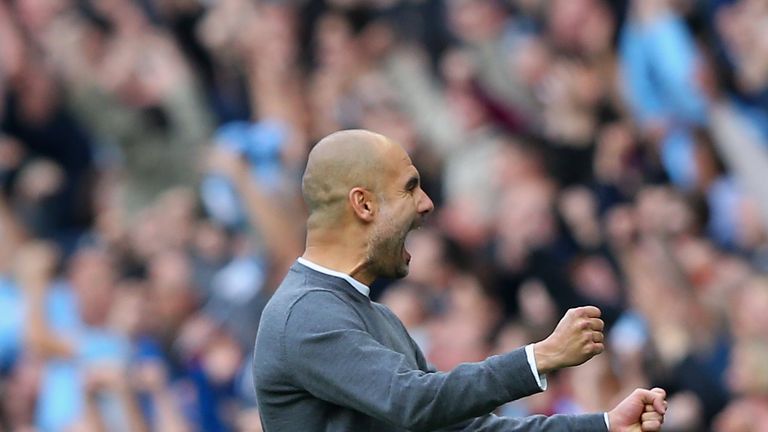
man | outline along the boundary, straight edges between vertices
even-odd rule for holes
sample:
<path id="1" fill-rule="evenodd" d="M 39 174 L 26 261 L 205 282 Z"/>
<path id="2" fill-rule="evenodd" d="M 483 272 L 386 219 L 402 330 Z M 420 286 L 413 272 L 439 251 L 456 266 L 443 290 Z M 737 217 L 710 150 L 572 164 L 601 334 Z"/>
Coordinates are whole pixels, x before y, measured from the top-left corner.
<path id="1" fill-rule="evenodd" d="M 419 184 L 419 174 L 404 149 L 383 136 L 361 130 L 335 132 L 319 142 L 311 152 L 303 179 L 303 193 L 309 212 L 305 253 L 293 266 L 263 312 L 255 347 L 254 376 L 262 422 L 265 432 L 347 431 L 352 432 L 461 430 L 470 431 L 659 431 L 666 407 L 664 390 L 637 390 L 609 413 L 577 416 L 535 416 L 523 419 L 500 418 L 488 413 L 502 404 L 546 389 L 545 374 L 560 368 L 581 364 L 603 350 L 603 326 L 598 308 L 588 307 L 569 310 L 550 337 L 541 342 L 473 364 L 464 364 L 447 373 L 430 369 L 416 344 L 411 340 L 402 324 L 387 308 L 368 299 L 369 285 L 378 277 L 400 278 L 407 275 L 410 256 L 405 249 L 406 236 L 434 206 Z"/>

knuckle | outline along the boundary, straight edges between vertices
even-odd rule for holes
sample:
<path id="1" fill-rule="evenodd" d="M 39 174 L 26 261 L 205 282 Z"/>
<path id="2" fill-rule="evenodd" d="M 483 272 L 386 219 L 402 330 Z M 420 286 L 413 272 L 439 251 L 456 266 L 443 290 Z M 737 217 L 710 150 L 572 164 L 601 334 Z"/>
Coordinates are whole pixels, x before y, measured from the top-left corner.
<path id="1" fill-rule="evenodd" d="M 598 354 L 602 351 L 601 346 L 602 345 L 598 344 L 593 343 L 588 345 L 587 345 L 585 349 L 585 353 L 592 356 Z"/>
<path id="2" fill-rule="evenodd" d="M 597 328 L 597 329 L 602 330 L 604 327 L 604 322 L 603 320 L 598 318 L 595 323 Z"/>

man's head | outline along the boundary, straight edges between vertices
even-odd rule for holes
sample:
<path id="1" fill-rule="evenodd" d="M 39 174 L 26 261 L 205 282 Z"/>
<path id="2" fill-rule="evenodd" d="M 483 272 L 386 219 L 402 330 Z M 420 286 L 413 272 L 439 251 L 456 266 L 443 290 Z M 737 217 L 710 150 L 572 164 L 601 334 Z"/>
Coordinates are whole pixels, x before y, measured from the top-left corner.
<path id="1" fill-rule="evenodd" d="M 321 140 L 310 153 L 303 180 L 302 191 L 309 211 L 308 230 L 308 248 L 321 248 L 352 257 L 360 255 L 364 272 L 371 277 L 404 277 L 408 272 L 409 254 L 405 251 L 404 244 L 407 233 L 420 224 L 422 217 L 433 209 L 433 203 L 421 188 L 419 174 L 405 150 L 384 136 L 363 130 L 347 130 L 334 133 Z"/>

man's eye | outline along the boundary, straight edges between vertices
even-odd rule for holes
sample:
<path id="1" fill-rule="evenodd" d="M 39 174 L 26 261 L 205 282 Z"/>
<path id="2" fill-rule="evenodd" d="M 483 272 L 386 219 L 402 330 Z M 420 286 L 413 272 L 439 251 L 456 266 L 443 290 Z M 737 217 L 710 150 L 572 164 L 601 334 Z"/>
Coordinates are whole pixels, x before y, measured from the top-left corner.
<path id="1" fill-rule="evenodd" d="M 406 191 L 411 192 L 415 191 L 415 190 L 419 185 L 419 181 L 415 179 L 413 179 L 406 184 Z"/>

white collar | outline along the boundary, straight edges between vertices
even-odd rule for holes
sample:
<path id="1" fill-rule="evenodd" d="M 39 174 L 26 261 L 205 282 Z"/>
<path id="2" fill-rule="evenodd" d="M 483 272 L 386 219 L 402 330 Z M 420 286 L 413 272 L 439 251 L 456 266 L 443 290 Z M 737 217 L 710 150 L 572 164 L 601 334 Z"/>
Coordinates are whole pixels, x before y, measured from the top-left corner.
<path id="1" fill-rule="evenodd" d="M 365 296 L 369 298 L 370 288 L 347 274 L 330 269 L 310 261 L 302 257 L 300 257 L 296 260 L 301 264 L 314 270 L 325 274 L 343 279 L 348 282 L 358 291 Z"/>

